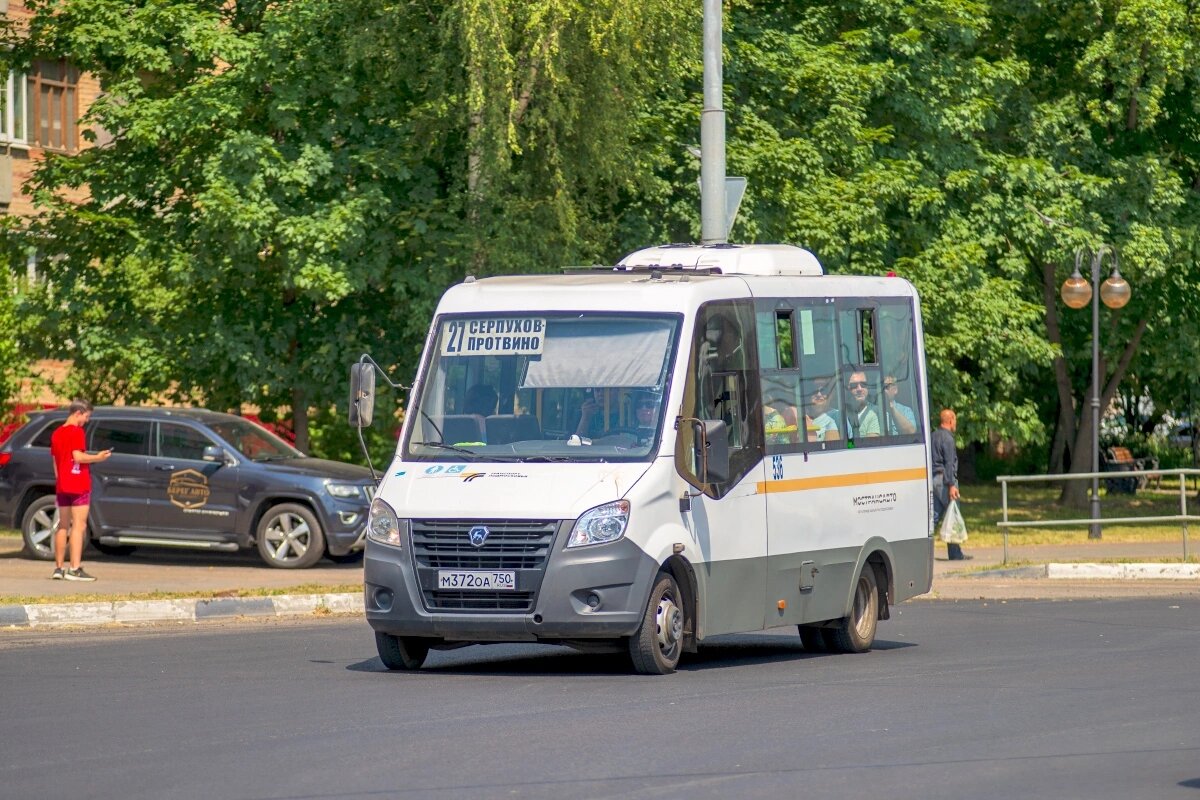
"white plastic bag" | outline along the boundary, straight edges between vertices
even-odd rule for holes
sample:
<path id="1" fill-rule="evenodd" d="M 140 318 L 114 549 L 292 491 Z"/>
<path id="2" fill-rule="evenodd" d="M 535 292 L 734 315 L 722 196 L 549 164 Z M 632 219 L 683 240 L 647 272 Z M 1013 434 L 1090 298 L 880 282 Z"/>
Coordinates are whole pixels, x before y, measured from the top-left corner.
<path id="1" fill-rule="evenodd" d="M 939 536 L 943 542 L 960 544 L 967 541 L 968 537 L 965 521 L 959 508 L 957 501 L 952 500 L 946 510 L 940 525 Z"/>

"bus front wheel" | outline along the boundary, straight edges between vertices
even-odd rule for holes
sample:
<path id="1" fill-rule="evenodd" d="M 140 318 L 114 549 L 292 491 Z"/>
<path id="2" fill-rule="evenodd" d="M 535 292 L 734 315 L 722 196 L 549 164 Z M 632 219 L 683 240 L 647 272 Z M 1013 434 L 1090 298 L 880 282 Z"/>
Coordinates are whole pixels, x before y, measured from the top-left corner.
<path id="1" fill-rule="evenodd" d="M 642 674 L 669 674 L 675 671 L 682 653 L 684 642 L 684 608 L 679 586 L 669 573 L 660 572 L 651 591 L 639 631 L 629 640 L 629 652 L 635 670 Z"/>
<path id="2" fill-rule="evenodd" d="M 391 670 L 417 670 L 422 666 L 428 655 L 429 645 L 428 641 L 412 637 L 400 637 L 376 631 L 375 635 L 377 651 L 384 666 Z"/>

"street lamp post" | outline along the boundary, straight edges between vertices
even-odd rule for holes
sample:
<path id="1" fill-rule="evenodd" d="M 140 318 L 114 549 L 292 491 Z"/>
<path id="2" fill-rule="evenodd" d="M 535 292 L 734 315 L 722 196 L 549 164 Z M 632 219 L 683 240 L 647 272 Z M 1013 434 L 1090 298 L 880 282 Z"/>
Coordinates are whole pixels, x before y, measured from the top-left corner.
<path id="1" fill-rule="evenodd" d="M 1114 249 L 1102 245 L 1092 254 L 1090 283 L 1080 273 L 1085 251 L 1081 249 L 1076 254 L 1074 273 L 1064 283 L 1061 290 L 1062 299 L 1070 308 L 1079 309 L 1088 304 L 1094 294 L 1098 294 L 1105 305 L 1113 309 L 1119 309 L 1129 301 L 1131 294 L 1129 284 L 1120 276 L 1118 255 Z M 1092 381 L 1090 402 L 1092 414 L 1091 449 L 1091 463 L 1092 481 L 1090 506 L 1092 522 L 1089 527 L 1089 539 L 1101 539 L 1099 480 L 1100 387 L 1101 383 L 1099 349 L 1100 336 L 1099 325 L 1099 303 L 1092 303 Z M 1111 273 L 1101 286 L 1100 281 L 1101 266 L 1106 255 L 1110 258 L 1112 268 Z"/>

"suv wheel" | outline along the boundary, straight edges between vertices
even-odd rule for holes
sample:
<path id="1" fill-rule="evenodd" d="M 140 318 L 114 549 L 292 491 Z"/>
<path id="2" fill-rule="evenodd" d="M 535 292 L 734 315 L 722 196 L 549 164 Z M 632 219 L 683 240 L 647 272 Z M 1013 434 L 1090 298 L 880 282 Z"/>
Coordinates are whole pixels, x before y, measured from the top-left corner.
<path id="1" fill-rule="evenodd" d="M 44 495 L 36 499 L 28 506 L 22 519 L 21 530 L 25 552 L 29 557 L 40 560 L 54 560 L 54 535 L 59 519 L 59 512 L 54 495 Z"/>
<path id="2" fill-rule="evenodd" d="M 272 507 L 263 516 L 258 527 L 256 539 L 260 555 L 269 566 L 280 568 L 305 568 L 313 566 L 324 554 L 325 538 L 319 522 L 310 510 L 302 505 L 288 503 Z"/>

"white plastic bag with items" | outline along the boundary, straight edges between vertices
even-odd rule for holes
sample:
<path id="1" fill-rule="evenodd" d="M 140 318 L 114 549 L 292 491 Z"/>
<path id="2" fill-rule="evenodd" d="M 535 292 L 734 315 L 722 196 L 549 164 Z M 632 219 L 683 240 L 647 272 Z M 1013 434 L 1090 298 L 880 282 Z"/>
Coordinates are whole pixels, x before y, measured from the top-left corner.
<path id="1" fill-rule="evenodd" d="M 955 543 L 960 544 L 967 541 L 968 537 L 965 521 L 959 508 L 957 501 L 952 500 L 946 510 L 940 525 L 939 534 L 941 540 L 946 543 Z"/>

